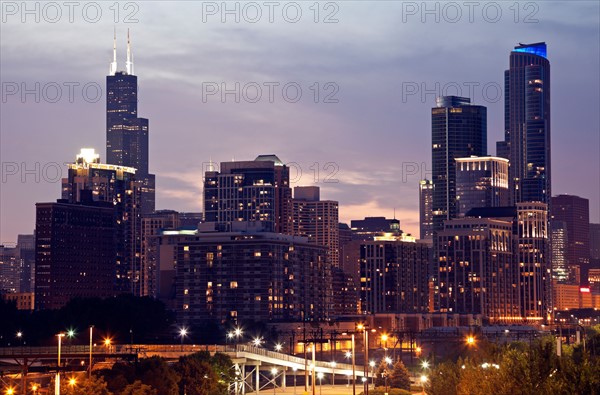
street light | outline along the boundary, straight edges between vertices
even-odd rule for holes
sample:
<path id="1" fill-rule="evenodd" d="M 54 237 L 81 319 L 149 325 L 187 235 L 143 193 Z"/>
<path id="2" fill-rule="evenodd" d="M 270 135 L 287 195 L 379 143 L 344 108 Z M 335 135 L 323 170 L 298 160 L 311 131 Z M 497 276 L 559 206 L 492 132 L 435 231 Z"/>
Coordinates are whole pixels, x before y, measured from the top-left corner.
<path id="1" fill-rule="evenodd" d="M 429 368 L 429 362 L 425 360 L 421 362 L 423 363 L 421 364 L 423 369 L 425 369 Z"/>
<path id="2" fill-rule="evenodd" d="M 6 394 L 9 395 L 14 395 L 15 393 L 13 388 L 11 387 L 10 387 L 6 390 Z"/>
<path id="3" fill-rule="evenodd" d="M 92 324 L 90 327 L 89 347 L 89 369 L 88 378 L 91 379 L 92 369 L 92 361 L 93 345 L 92 341 L 93 337 L 93 330 L 94 326 Z"/>
<path id="4" fill-rule="evenodd" d="M 368 360 L 368 325 L 363 323 L 358 323 L 355 328 L 359 331 L 363 331 L 364 337 L 364 364 L 363 369 L 364 379 L 364 395 L 368 395 L 369 386 L 368 385 L 368 370 L 367 366 Z"/>
<path id="5" fill-rule="evenodd" d="M 332 367 L 332 386 L 335 386 L 335 369 L 337 365 L 336 361 L 333 361 L 330 363 Z"/>
<path id="6" fill-rule="evenodd" d="M 275 346 L 275 350 L 278 352 L 280 352 L 282 348 L 282 344 L 281 343 L 277 343 Z"/>
<path id="7" fill-rule="evenodd" d="M 186 327 L 181 327 L 179 331 L 179 335 L 181 339 L 181 351 L 183 351 L 183 347 L 184 339 L 188 333 L 188 331 Z"/>
<path id="8" fill-rule="evenodd" d="M 322 393 L 322 380 L 324 376 L 323 372 L 319 372 L 317 373 L 317 377 L 319 380 L 319 394 L 321 395 Z"/>
<path id="9" fill-rule="evenodd" d="M 34 383 L 31 387 L 33 394 L 37 394 L 36 393 L 38 389 L 38 385 Z"/>
<path id="10" fill-rule="evenodd" d="M 273 391 L 275 395 L 276 387 L 276 376 L 278 372 L 277 368 L 273 367 L 271 370 L 271 372 L 273 376 Z"/>
<path id="11" fill-rule="evenodd" d="M 292 369 L 294 373 L 294 395 L 296 395 L 296 381 L 297 375 L 296 377 L 297 372 L 297 368 L 296 367 L 292 367 L 294 368 Z"/>
<path id="12" fill-rule="evenodd" d="M 56 335 L 58 338 L 58 356 L 57 371 L 55 383 L 55 395 L 60 395 L 60 376 L 61 356 L 61 345 L 62 339 L 65 335 L 64 333 L 60 333 Z"/>
<path id="13" fill-rule="evenodd" d="M 256 347 L 259 347 L 261 344 L 263 339 L 258 337 L 256 337 L 252 340 L 252 344 Z"/>
<path id="14" fill-rule="evenodd" d="M 371 383 L 373 387 L 374 388 L 375 388 L 374 383 L 374 373 L 375 361 L 371 360 L 369 363 L 369 365 L 371 368 L 371 379 L 372 377 Z"/>
<path id="15" fill-rule="evenodd" d="M 420 380 L 420 381 L 422 385 L 423 394 L 425 394 L 424 386 L 425 384 L 428 380 L 427 376 L 425 375 L 421 375 Z"/>
<path id="16" fill-rule="evenodd" d="M 466 338 L 466 342 L 468 346 L 471 346 L 475 344 L 475 340 L 476 340 L 474 336 L 472 335 L 468 335 Z"/>

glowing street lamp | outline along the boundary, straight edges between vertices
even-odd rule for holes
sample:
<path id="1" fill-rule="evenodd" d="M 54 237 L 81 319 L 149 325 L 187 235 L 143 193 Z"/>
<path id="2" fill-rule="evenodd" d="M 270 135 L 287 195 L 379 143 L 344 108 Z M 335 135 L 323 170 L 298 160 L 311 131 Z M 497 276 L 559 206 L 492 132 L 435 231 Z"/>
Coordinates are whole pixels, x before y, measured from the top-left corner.
<path id="1" fill-rule="evenodd" d="M 14 389 L 11 387 L 9 387 L 6 391 L 6 395 L 14 395 L 15 393 Z"/>
<path id="2" fill-rule="evenodd" d="M 329 363 L 332 367 L 332 386 L 335 386 L 335 369 L 337 365 L 336 361 L 333 361 Z"/>
<path id="3" fill-rule="evenodd" d="M 371 367 L 371 384 L 375 389 L 374 382 L 374 368 L 376 364 L 374 360 L 372 360 L 369 362 L 369 366 Z"/>
<path id="4" fill-rule="evenodd" d="M 422 361 L 422 365 L 421 363 L 423 369 L 425 369 L 429 368 L 429 362 L 425 360 L 426 361 Z"/>
<path id="5" fill-rule="evenodd" d="M 428 380 L 427 376 L 425 375 L 421 375 L 420 380 L 420 381 L 422 385 L 423 394 L 425 394 L 424 386 L 425 384 Z"/>
<path id="6" fill-rule="evenodd" d="M 273 367 L 271 370 L 271 372 L 273 376 L 273 391 L 275 395 L 276 387 L 276 380 L 275 382 L 277 375 L 278 371 L 277 368 Z"/>
<path id="7" fill-rule="evenodd" d="M 183 348 L 184 340 L 188 333 L 188 331 L 186 327 L 181 327 L 179 331 L 179 335 L 181 339 L 181 349 L 183 352 Z"/>
<path id="8" fill-rule="evenodd" d="M 36 394 L 38 389 L 38 385 L 34 383 L 33 385 L 32 383 L 31 389 L 34 395 L 35 394 Z"/>
<path id="9" fill-rule="evenodd" d="M 468 337 L 467 335 L 466 342 L 468 346 L 471 346 L 475 344 L 475 337 L 473 335 L 469 335 Z"/>
<path id="10" fill-rule="evenodd" d="M 260 347 L 261 344 L 263 339 L 258 337 L 256 337 L 252 340 L 252 344 L 256 347 Z"/>
<path id="11" fill-rule="evenodd" d="M 322 393 L 322 380 L 324 376 L 323 372 L 319 372 L 317 373 L 317 377 L 319 380 L 319 394 L 321 395 Z"/>
<path id="12" fill-rule="evenodd" d="M 282 345 L 281 343 L 277 343 L 275 346 L 275 350 L 278 352 L 280 352 L 282 349 Z"/>

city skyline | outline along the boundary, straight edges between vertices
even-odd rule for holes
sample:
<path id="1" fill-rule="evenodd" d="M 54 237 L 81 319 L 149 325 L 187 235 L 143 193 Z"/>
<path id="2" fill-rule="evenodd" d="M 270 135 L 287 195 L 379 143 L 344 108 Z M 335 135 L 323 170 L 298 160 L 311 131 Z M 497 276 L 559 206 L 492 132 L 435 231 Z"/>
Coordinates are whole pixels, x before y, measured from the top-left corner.
<path id="1" fill-rule="evenodd" d="M 348 26 L 356 26 L 362 4 L 340 4 L 339 24 L 319 25 L 312 34 L 293 36 L 309 23 L 231 24 L 209 21 L 200 27 L 224 46 L 227 56 L 211 56 L 224 49 L 206 39 L 191 41 L 176 30 L 163 31 L 151 24 L 165 8 L 141 2 L 140 24 L 117 24 L 117 60 L 123 65 L 126 31 L 130 27 L 140 85 L 140 114 L 152 120 L 150 172 L 157 174 L 157 209 L 201 211 L 202 163 L 252 159 L 261 154 L 276 154 L 286 163 L 296 162 L 303 171 L 303 180 L 290 185 L 319 185 L 324 199 L 340 201 L 340 221 L 380 215 L 400 218 L 403 230 L 418 236 L 418 180 L 430 177 L 431 169 L 420 164 L 430 163 L 430 111 L 435 105 L 435 94 L 403 96 L 403 83 L 425 84 L 428 89 L 453 82 L 463 87 L 462 96 L 470 96 L 464 82 L 493 83 L 503 86 L 503 73 L 508 67 L 507 53 L 519 43 L 546 41 L 553 70 L 553 194 L 569 193 L 590 199 L 590 222 L 599 222 L 598 159 L 598 94 L 593 90 L 597 83 L 598 52 L 580 50 L 591 47 L 599 32 L 592 16 L 598 5 L 566 9 L 562 4 L 540 5 L 537 24 L 515 24 L 508 16 L 496 25 L 477 19 L 474 25 L 488 33 L 485 41 L 467 38 L 469 24 L 440 24 L 440 29 L 451 29 L 463 41 L 452 46 L 437 44 L 430 35 L 423 35 L 425 46 L 415 46 L 412 40 L 428 26 L 410 18 L 398 27 L 376 7 L 367 16 L 369 23 L 384 22 L 380 31 L 348 31 Z M 105 93 L 104 79 L 112 53 L 113 24 L 109 17 L 100 24 L 62 25 L 44 35 L 31 36 L 27 24 L 7 23 L 2 25 L 2 82 L 48 83 L 73 81 L 98 83 Z M 27 169 L 43 164 L 68 162 L 81 147 L 92 147 L 102 153 L 105 97 L 92 104 L 75 95 L 75 102 L 36 103 L 31 95 L 24 102 L 10 95 L 2 105 L 2 163 L 26 163 Z M 30 234 L 34 227 L 34 202 L 54 201 L 60 189 L 60 182 L 35 181 L 30 174 L 22 184 L 20 174 L 10 176 L 3 167 L 0 242 L 15 242 L 18 234 Z M 276 98 L 275 103 L 221 103 L 219 95 L 202 100 L 202 83 L 252 83 L 297 81 L 303 87 L 304 98 L 295 104 Z M 471 103 L 488 107 L 488 153 L 495 154 L 495 143 L 504 136 L 502 98 L 494 103 L 483 100 L 481 90 L 475 89 Z M 324 84 L 329 81 L 337 83 L 339 103 L 323 103 Z M 311 56 L 294 65 L 286 57 L 289 42 L 299 44 L 299 53 Z M 320 82 L 320 103 L 314 103 L 310 85 Z M 325 183 L 322 179 L 337 166 L 336 183 Z M 273 54 L 256 46 L 262 37 Z M 252 47 L 245 47 L 247 33 L 254 33 Z M 313 163 L 318 163 L 319 183 L 312 182 L 315 175 Z M 62 49 L 55 55 L 44 50 L 55 45 Z M 172 22 L 176 16 L 169 11 L 160 16 Z M 274 39 L 269 33 L 283 33 L 282 40 Z M 26 63 L 18 50 L 27 48 Z M 334 35 L 338 31 L 349 32 L 345 38 Z M 562 19 L 558 17 L 565 12 L 576 16 Z M 353 68 L 343 67 L 350 60 L 357 65 Z M 506 33 L 508 24 L 515 28 Z M 354 41 L 356 48 L 346 46 Z M 580 62 L 573 62 L 576 53 Z"/>

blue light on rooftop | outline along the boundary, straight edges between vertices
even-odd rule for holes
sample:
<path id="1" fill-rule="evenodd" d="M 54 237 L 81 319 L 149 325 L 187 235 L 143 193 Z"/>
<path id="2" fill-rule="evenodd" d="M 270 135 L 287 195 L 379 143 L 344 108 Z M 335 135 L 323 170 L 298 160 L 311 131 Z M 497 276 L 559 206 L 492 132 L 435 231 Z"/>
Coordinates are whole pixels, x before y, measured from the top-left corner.
<path id="1" fill-rule="evenodd" d="M 525 45 L 517 47 L 514 48 L 513 52 L 527 53 L 532 54 L 546 58 L 547 58 L 547 48 L 545 43 L 538 43 L 540 44 Z"/>

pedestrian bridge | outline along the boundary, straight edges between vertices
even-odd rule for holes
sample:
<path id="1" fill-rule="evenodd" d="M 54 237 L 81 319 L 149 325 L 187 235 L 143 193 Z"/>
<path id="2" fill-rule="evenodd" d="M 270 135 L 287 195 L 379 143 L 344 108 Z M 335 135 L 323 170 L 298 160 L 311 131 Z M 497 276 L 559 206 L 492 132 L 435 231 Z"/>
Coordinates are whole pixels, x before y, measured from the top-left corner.
<path id="1" fill-rule="evenodd" d="M 266 387 L 287 387 L 287 381 L 293 379 L 294 385 L 299 381 L 311 386 L 319 379 L 332 383 L 336 381 L 350 381 L 354 373 L 354 377 L 364 377 L 363 367 L 349 364 L 327 361 L 313 360 L 310 353 L 304 358 L 249 345 L 98 345 L 94 346 L 91 352 L 95 366 L 107 367 L 105 363 L 98 364 L 99 360 L 107 361 L 120 359 L 145 358 L 156 356 L 169 360 L 176 360 L 183 356 L 206 350 L 212 354 L 217 352 L 224 353 L 232 359 L 236 380 L 229 385 L 232 394 L 257 393 Z M 0 348 L 0 363 L 22 366 L 42 365 L 55 367 L 58 354 L 57 347 L 12 347 L 8 348 Z M 90 346 L 62 346 L 61 361 L 87 361 L 90 355 Z"/>

